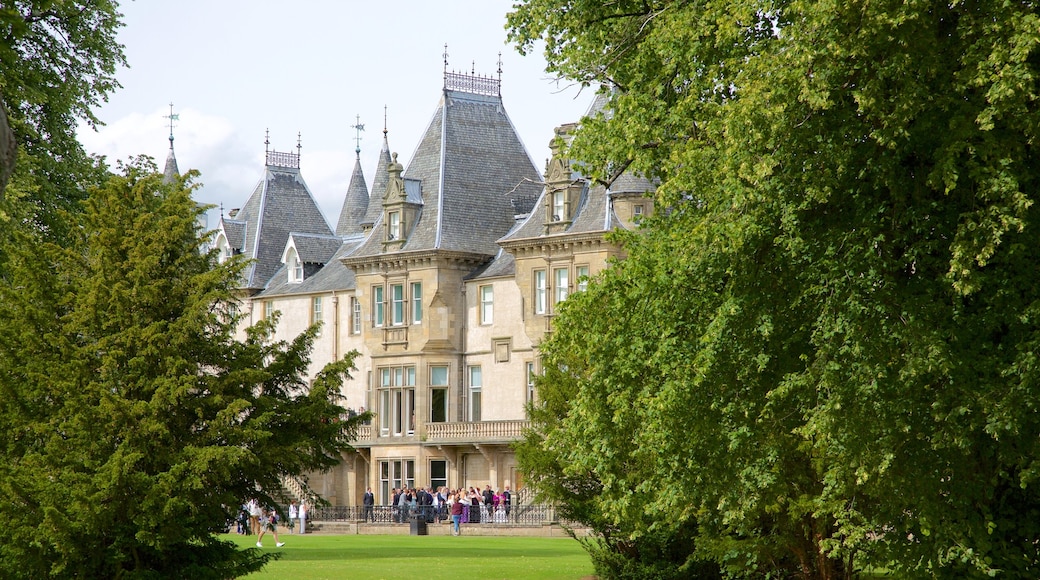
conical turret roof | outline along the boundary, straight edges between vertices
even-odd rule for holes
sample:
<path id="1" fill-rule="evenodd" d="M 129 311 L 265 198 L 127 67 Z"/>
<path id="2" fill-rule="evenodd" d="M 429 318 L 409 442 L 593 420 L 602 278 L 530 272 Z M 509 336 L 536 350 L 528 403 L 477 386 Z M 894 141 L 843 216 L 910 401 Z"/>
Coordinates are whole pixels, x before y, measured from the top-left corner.
<path id="1" fill-rule="evenodd" d="M 370 202 L 370 198 L 359 157 L 355 161 L 352 175 L 340 214 L 336 230 L 336 235 L 346 237 L 362 233 L 361 224 L 365 216 Z"/>

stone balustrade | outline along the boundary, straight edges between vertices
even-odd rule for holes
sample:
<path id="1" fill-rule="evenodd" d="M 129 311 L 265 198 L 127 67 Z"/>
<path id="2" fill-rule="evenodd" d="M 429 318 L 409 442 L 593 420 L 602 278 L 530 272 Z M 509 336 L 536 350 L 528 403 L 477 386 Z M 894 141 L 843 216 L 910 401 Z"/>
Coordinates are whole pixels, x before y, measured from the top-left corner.
<path id="1" fill-rule="evenodd" d="M 523 420 L 504 420 L 502 421 L 453 422 L 429 423 L 425 424 L 425 438 L 421 438 L 426 444 L 453 443 L 506 443 L 520 439 L 523 433 L 523 429 L 529 426 L 529 421 Z M 354 444 L 369 444 L 377 441 L 376 432 L 373 425 L 361 425 L 358 430 Z"/>

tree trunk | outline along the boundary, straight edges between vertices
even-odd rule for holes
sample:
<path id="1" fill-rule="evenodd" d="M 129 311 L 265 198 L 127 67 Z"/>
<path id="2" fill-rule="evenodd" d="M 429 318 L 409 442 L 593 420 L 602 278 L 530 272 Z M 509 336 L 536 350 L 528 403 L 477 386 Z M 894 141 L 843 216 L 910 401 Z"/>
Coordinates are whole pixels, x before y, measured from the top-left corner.
<path id="1" fill-rule="evenodd" d="M 14 168 L 17 146 L 14 136 L 9 124 L 6 113 L 6 108 L 3 101 L 2 96 L 0 96 L 0 200 L 3 199 L 4 190 Z"/>

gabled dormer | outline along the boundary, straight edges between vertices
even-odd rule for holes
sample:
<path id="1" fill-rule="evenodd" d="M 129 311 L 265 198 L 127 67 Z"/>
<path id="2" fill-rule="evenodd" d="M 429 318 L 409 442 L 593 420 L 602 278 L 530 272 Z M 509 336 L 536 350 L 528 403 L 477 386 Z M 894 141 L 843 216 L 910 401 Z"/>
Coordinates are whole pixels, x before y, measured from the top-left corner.
<path id="1" fill-rule="evenodd" d="M 290 284 L 299 284 L 318 272 L 332 257 L 342 244 L 342 239 L 337 236 L 320 235 L 292 232 L 289 236 L 281 256 L 281 262 L 285 265 L 286 277 L 286 282 Z"/>
<path id="2" fill-rule="evenodd" d="M 581 179 L 575 177 L 572 172 L 570 159 L 566 158 L 563 153 L 570 132 L 575 125 L 569 124 L 557 128 L 554 137 L 550 143 L 552 157 L 547 163 L 545 174 L 546 192 L 544 203 L 546 233 L 551 234 L 567 231 L 574 218 L 584 185 Z"/>
<path id="3" fill-rule="evenodd" d="M 384 251 L 396 251 L 401 250 L 415 226 L 419 218 L 422 205 L 421 184 L 418 180 L 404 179 L 402 175 L 404 168 L 397 160 L 397 154 L 394 153 L 391 162 L 387 165 L 388 181 L 383 199 L 384 239 Z"/>

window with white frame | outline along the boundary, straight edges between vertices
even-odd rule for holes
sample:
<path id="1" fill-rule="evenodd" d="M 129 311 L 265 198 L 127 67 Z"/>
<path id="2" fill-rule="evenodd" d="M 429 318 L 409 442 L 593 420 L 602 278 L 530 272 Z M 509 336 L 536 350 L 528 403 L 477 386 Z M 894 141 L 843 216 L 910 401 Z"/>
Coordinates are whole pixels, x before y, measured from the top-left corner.
<path id="1" fill-rule="evenodd" d="M 493 323 L 493 308 L 494 304 L 493 287 L 492 285 L 479 286 L 480 310 L 480 324 L 488 325 Z"/>
<path id="2" fill-rule="evenodd" d="M 558 190 L 553 192 L 552 200 L 553 204 L 553 221 L 562 221 L 567 219 L 565 212 L 565 200 L 566 190 Z"/>
<path id="3" fill-rule="evenodd" d="M 354 334 L 361 334 L 361 328 L 362 312 L 360 300 L 356 297 L 351 297 L 351 332 Z"/>
<path id="4" fill-rule="evenodd" d="M 382 436 L 398 436 L 414 434 L 415 424 L 415 366 L 399 366 L 397 367 L 383 367 L 379 369 L 380 382 L 379 391 L 379 412 L 380 431 Z"/>
<path id="5" fill-rule="evenodd" d="M 577 281 L 577 291 L 585 291 L 587 288 L 589 273 L 589 265 L 580 265 L 575 267 L 575 274 Z"/>
<path id="6" fill-rule="evenodd" d="M 546 314 L 547 300 L 546 270 L 536 270 L 533 272 L 534 278 L 534 310 L 535 314 Z"/>
<path id="7" fill-rule="evenodd" d="M 384 310 L 385 306 L 384 299 L 384 288 L 381 286 L 373 286 L 373 326 L 380 327 L 384 325 Z"/>
<path id="8" fill-rule="evenodd" d="M 535 394 L 535 366 L 534 362 L 526 362 L 526 387 L 527 385 L 526 400 L 527 403 L 533 403 Z"/>
<path id="9" fill-rule="evenodd" d="M 449 366 L 430 366 L 430 421 L 434 423 L 443 422 L 447 422 L 448 412 L 448 378 Z"/>
<path id="10" fill-rule="evenodd" d="M 558 303 L 566 300 L 568 294 L 569 284 L 569 272 L 568 268 L 556 268 L 554 271 L 554 303 Z"/>
<path id="11" fill-rule="evenodd" d="M 311 324 L 317 324 L 323 322 L 323 302 L 321 296 L 315 296 L 312 300 L 312 317 Z"/>
<path id="12" fill-rule="evenodd" d="M 470 421 L 481 421 L 481 402 L 482 380 L 482 372 L 480 366 L 470 366 L 468 370 L 469 380 L 469 403 L 468 408 Z"/>
<path id="13" fill-rule="evenodd" d="M 380 503 L 383 505 L 389 505 L 393 498 L 392 489 L 412 488 L 415 484 L 415 477 L 414 460 L 388 460 L 379 462 L 380 482 Z"/>
<path id="14" fill-rule="evenodd" d="M 404 284 L 392 284 L 390 287 L 391 301 L 391 324 L 395 326 L 403 325 L 405 320 L 405 307 Z"/>
<path id="15" fill-rule="evenodd" d="M 422 304 L 422 282 L 413 282 L 411 285 L 412 313 L 412 321 L 415 325 L 421 323 L 423 311 Z"/>
<path id="16" fill-rule="evenodd" d="M 388 221 L 388 240 L 391 241 L 401 239 L 401 225 L 400 212 L 389 212 Z"/>
<path id="17" fill-rule="evenodd" d="M 272 300 L 267 300 L 263 302 L 263 319 L 271 319 L 274 315 L 275 312 L 274 303 Z"/>
<path id="18" fill-rule="evenodd" d="M 288 282 L 293 283 L 298 283 L 303 281 L 304 277 L 304 270 L 303 263 L 295 249 L 296 248 L 289 248 L 287 258 Z"/>

